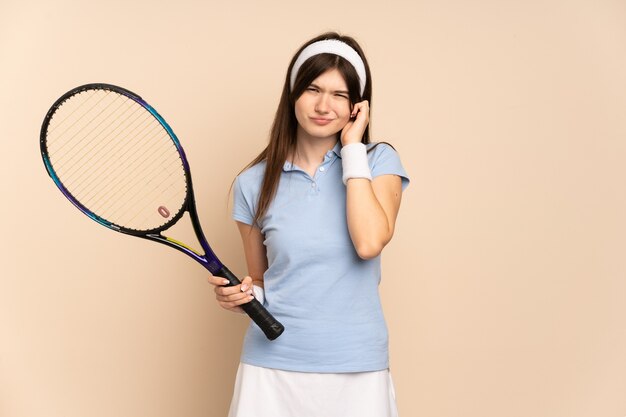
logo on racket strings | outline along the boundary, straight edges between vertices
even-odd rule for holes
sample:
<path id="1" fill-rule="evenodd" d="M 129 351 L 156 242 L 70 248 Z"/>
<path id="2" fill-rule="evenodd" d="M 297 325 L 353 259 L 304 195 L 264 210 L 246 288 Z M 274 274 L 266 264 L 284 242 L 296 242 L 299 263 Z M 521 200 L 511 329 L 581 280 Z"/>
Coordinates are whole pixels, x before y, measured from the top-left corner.
<path id="1" fill-rule="evenodd" d="M 168 218 L 170 215 L 170 211 L 164 206 L 159 206 L 157 210 L 160 215 L 165 218 Z"/>

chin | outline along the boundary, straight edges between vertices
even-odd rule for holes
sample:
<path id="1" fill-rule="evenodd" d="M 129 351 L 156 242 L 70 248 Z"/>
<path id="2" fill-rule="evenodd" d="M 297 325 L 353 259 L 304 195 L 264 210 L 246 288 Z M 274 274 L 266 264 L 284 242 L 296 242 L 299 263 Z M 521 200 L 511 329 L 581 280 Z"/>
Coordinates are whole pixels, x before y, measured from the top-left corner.
<path id="1" fill-rule="evenodd" d="M 344 127 L 345 127 L 346 123 L 336 123 L 336 124 L 324 126 L 311 125 L 310 124 L 306 130 L 313 136 L 324 137 L 334 136 L 341 132 Z"/>
<path id="2" fill-rule="evenodd" d="M 310 136 L 320 138 L 335 137 L 340 131 L 341 130 L 333 129 L 328 129 L 320 128 L 312 127 L 314 128 L 305 129 L 305 130 Z"/>
<path id="3" fill-rule="evenodd" d="M 313 135 L 313 136 L 320 139 L 325 139 L 330 138 L 337 139 L 338 137 L 338 133 L 336 132 L 334 133 L 327 134 Z"/>

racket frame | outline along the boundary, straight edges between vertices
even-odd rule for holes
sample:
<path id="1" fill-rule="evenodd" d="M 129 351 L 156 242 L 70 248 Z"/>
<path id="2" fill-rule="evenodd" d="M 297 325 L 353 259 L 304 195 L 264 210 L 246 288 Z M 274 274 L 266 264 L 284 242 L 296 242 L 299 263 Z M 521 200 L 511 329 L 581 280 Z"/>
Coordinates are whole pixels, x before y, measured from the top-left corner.
<path id="1" fill-rule="evenodd" d="M 177 137 L 169 125 L 157 111 L 138 95 L 124 88 L 104 83 L 90 83 L 72 89 L 57 99 L 45 116 L 40 133 L 40 150 L 44 164 L 49 175 L 62 193 L 70 202 L 91 219 L 112 230 L 122 233 L 158 242 L 180 251 L 197 261 L 207 269 L 213 275 L 225 278 L 230 282 L 226 286 L 238 285 L 242 282 L 219 260 L 209 245 L 203 233 L 197 212 L 193 190 L 190 168 L 186 155 Z M 71 97 L 82 92 L 96 89 L 112 91 L 133 100 L 146 109 L 162 126 L 167 132 L 179 152 L 186 178 L 187 192 L 181 209 L 171 218 L 161 226 L 148 230 L 137 230 L 124 227 L 111 222 L 94 213 L 76 199 L 72 194 L 63 184 L 56 173 L 48 156 L 47 141 L 47 130 L 56 111 Z M 283 332 L 284 327 L 254 298 L 249 302 L 240 306 L 258 324 L 269 339 L 274 340 Z M 197 238 L 205 254 L 199 253 L 184 243 L 163 235 L 161 232 L 169 228 L 181 218 L 187 211 Z"/>
<path id="2" fill-rule="evenodd" d="M 159 242 L 178 250 L 193 258 L 200 263 L 213 274 L 218 273 L 224 267 L 210 247 L 203 234 L 196 209 L 189 163 L 179 140 L 169 125 L 157 111 L 138 95 L 124 88 L 104 83 L 90 83 L 75 88 L 62 95 L 52 106 L 46 115 L 43 122 L 40 135 L 40 148 L 43 160 L 48 173 L 62 193 L 81 211 L 93 220 L 110 229 L 123 233 Z M 133 100 L 146 109 L 161 125 L 166 131 L 172 140 L 180 156 L 186 179 L 187 191 L 182 207 L 175 215 L 162 225 L 156 228 L 142 231 L 128 228 L 118 225 L 103 218 L 94 213 L 77 199 L 73 195 L 63 184 L 57 175 L 48 156 L 46 136 L 48 127 L 56 111 L 70 98 L 80 93 L 94 89 L 112 91 Z M 188 211 L 197 238 L 205 254 L 203 255 L 181 242 L 161 234 L 161 232 L 169 228 L 181 218 Z"/>

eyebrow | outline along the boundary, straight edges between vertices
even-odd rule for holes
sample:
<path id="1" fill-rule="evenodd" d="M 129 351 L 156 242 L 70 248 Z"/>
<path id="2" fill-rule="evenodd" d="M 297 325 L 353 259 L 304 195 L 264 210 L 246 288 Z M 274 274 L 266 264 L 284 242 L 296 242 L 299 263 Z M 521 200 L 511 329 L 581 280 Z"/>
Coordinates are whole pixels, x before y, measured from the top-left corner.
<path id="1" fill-rule="evenodd" d="M 349 91 L 343 90 L 336 90 L 332 92 L 335 93 L 337 93 L 349 95 Z M 321 90 L 322 88 L 314 83 L 311 83 L 310 86 L 314 87 Z"/>

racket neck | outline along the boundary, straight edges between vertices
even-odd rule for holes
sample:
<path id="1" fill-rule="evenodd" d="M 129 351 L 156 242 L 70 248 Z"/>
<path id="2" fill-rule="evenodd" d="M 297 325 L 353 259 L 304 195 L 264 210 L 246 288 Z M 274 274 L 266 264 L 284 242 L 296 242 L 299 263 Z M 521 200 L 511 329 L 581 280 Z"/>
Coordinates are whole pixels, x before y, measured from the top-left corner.
<path id="1" fill-rule="evenodd" d="M 201 246 L 204 253 L 205 262 L 200 262 L 213 274 L 215 274 L 223 268 L 224 266 L 219 260 L 209 245 L 202 230 L 197 212 L 194 194 L 192 186 L 190 173 L 188 173 L 188 180 L 189 192 L 187 204 L 187 208 L 193 228 L 195 232 L 197 239 Z"/>

